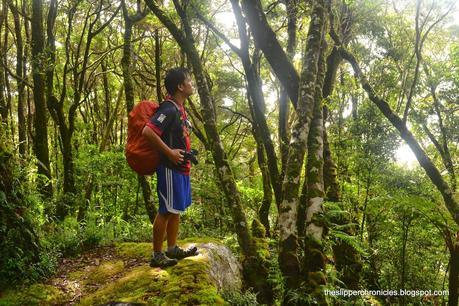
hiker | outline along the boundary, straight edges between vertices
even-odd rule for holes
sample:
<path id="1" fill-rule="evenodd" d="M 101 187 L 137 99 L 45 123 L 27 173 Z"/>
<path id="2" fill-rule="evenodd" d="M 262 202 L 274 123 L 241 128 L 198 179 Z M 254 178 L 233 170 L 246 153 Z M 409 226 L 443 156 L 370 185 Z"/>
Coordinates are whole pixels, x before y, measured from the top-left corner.
<path id="1" fill-rule="evenodd" d="M 179 226 L 180 216 L 191 203 L 190 169 L 192 164 L 185 157 L 191 150 L 190 138 L 191 126 L 187 118 L 184 104 L 187 98 L 194 93 L 193 83 L 189 71 L 185 68 L 173 68 L 166 73 L 165 84 L 168 95 L 157 111 L 143 129 L 142 134 L 152 146 L 158 148 L 160 155 L 160 163 L 157 169 L 157 190 L 159 202 L 159 210 L 153 225 L 153 252 L 150 267 L 165 267 L 177 264 L 177 260 L 190 256 L 198 255 L 197 248 L 193 247 L 185 250 L 176 245 Z M 167 235 L 167 251 L 163 253 L 163 243 L 165 235 Z"/>

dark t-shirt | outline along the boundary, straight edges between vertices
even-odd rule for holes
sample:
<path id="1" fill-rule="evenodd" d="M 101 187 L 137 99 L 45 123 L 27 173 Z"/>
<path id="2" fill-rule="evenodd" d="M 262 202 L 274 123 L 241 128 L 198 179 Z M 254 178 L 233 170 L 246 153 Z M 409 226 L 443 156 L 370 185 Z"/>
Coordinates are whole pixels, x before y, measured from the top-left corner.
<path id="1" fill-rule="evenodd" d="M 147 124 L 151 128 L 159 135 L 166 145 L 167 145 L 172 149 L 180 149 L 186 151 L 190 151 L 191 147 L 190 140 L 191 125 L 188 123 L 186 112 L 184 107 L 168 100 L 162 102 L 159 108 Z M 189 175 L 191 165 L 189 160 L 182 165 L 174 165 L 164 154 L 160 153 L 160 158 L 161 164 L 167 167 L 178 171 L 186 175 Z"/>

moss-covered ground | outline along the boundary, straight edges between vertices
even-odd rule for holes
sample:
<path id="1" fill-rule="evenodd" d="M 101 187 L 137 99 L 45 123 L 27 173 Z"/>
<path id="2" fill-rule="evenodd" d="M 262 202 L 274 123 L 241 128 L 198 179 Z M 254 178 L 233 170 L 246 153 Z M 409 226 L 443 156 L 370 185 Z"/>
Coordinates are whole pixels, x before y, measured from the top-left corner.
<path id="1" fill-rule="evenodd" d="M 0 305 L 98 305 L 114 301 L 121 302 L 134 302 L 149 305 L 221 305 L 225 303 L 210 280 L 206 271 L 209 265 L 205 251 L 200 255 L 180 260 L 176 266 L 164 269 L 148 267 L 152 248 L 150 243 L 121 243 L 111 247 L 105 248 L 93 254 L 88 253 L 75 259 L 69 259 L 63 262 L 57 275 L 42 284 L 37 284 L 3 293 L 0 297 Z M 180 245 L 186 246 L 186 242 L 202 243 L 217 242 L 200 238 L 199 241 L 193 240 L 181 241 Z"/>

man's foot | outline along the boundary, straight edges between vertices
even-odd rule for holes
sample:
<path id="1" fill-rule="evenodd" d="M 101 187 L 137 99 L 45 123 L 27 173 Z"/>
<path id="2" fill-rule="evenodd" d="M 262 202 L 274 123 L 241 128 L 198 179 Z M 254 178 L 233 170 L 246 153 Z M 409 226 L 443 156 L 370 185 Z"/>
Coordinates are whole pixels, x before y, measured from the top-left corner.
<path id="1" fill-rule="evenodd" d="M 176 246 L 171 250 L 166 252 L 166 255 L 170 258 L 177 259 L 181 259 L 192 256 L 198 255 L 197 247 L 194 246 L 189 248 L 185 250 L 177 246 Z"/>
<path id="2" fill-rule="evenodd" d="M 159 253 L 154 252 L 150 263 L 150 267 L 158 267 L 162 268 L 176 265 L 177 264 L 177 260 L 176 259 L 172 259 L 167 256 L 162 252 L 157 252 Z"/>

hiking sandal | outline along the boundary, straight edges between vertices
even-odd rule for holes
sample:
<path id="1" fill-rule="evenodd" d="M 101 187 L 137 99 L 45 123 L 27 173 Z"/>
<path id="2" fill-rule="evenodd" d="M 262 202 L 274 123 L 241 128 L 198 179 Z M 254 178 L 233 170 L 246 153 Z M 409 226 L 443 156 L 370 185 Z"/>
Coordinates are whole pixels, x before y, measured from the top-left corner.
<path id="1" fill-rule="evenodd" d="M 169 258 L 177 259 L 181 259 L 192 256 L 195 256 L 199 254 L 197 249 L 198 248 L 194 246 L 189 248 L 185 250 L 177 246 L 175 246 L 175 248 L 171 251 L 167 251 L 166 254 Z"/>
<path id="2" fill-rule="evenodd" d="M 154 254 L 153 255 L 150 263 L 150 267 L 158 267 L 163 268 L 176 265 L 178 260 L 170 258 L 163 253 L 161 252 L 162 253 Z"/>

